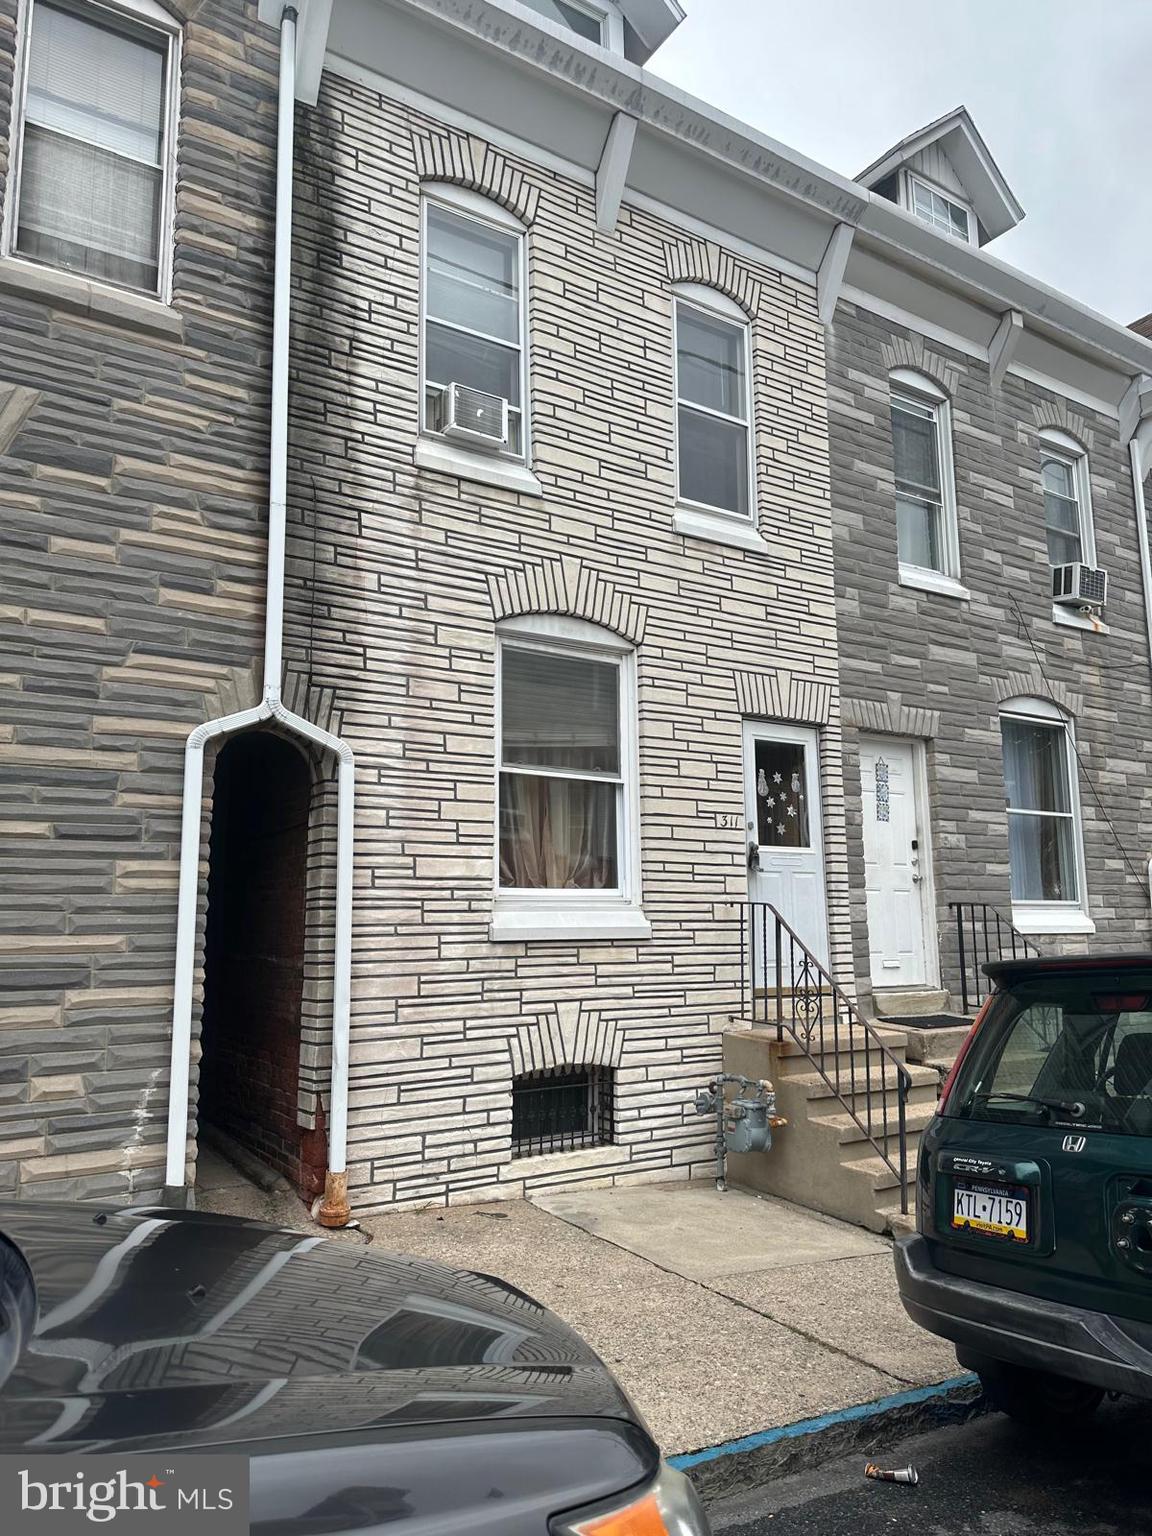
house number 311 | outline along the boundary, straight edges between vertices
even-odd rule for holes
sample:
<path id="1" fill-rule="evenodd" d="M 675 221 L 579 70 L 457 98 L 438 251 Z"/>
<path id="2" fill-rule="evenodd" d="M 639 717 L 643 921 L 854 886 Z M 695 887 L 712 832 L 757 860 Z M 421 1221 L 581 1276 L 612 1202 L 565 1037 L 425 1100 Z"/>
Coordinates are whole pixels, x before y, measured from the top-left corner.
<path id="1" fill-rule="evenodd" d="M 718 828 L 724 829 L 739 828 L 742 824 L 742 817 L 736 813 L 719 813 L 717 816 L 717 824 Z"/>

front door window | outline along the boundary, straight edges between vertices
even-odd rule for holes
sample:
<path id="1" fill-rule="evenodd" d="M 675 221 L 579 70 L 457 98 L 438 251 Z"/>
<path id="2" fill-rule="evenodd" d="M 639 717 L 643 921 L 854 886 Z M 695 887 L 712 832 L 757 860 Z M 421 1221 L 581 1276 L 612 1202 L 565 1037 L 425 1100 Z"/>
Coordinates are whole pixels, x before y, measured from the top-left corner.
<path id="1" fill-rule="evenodd" d="M 800 743 L 761 739 L 755 745 L 756 780 L 757 840 L 762 848 L 807 848 L 812 845 L 806 786 L 807 779 L 805 749 Z"/>

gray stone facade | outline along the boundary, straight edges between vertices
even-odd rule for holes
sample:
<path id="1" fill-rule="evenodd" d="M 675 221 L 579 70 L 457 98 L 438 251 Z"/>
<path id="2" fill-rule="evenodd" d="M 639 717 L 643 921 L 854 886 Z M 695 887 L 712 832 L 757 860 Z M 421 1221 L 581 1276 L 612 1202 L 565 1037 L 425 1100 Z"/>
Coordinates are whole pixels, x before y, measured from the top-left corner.
<path id="1" fill-rule="evenodd" d="M 850 869 L 856 973 L 865 992 L 869 975 L 859 763 L 860 731 L 925 741 L 943 982 L 955 989 L 954 940 L 947 902 L 987 902 L 1010 915 L 1008 835 L 998 708 L 1006 698 L 1025 695 L 1054 698 L 1073 717 L 1081 765 L 1080 790 L 1088 899 L 1096 935 L 1037 937 L 1040 950 L 1148 948 L 1151 924 L 1144 866 L 1152 846 L 1152 776 L 1146 748 L 1152 698 L 1131 472 L 1117 417 L 1068 400 L 1010 371 L 997 389 L 985 364 L 842 300 L 828 344 L 828 379 Z M 931 377 L 950 398 L 962 577 L 970 602 L 898 584 L 889 371 L 910 366 Z M 1049 426 L 1076 436 L 1088 451 L 1098 564 L 1108 571 L 1107 634 L 1071 629 L 1054 623 L 1039 474 L 1039 432 Z"/>
<path id="2" fill-rule="evenodd" d="M 264 580 L 270 267 L 277 39 L 240 0 L 205 0 L 172 10 L 184 19 L 172 305 L 140 304 L 9 260 L 0 262 L 0 867 L 0 1188 L 30 1196 L 149 1197 L 162 1183 L 184 737 L 203 720 L 255 701 L 250 667 L 259 652 Z M 6 186 L 16 0 L 0 0 L 0 200 Z"/>

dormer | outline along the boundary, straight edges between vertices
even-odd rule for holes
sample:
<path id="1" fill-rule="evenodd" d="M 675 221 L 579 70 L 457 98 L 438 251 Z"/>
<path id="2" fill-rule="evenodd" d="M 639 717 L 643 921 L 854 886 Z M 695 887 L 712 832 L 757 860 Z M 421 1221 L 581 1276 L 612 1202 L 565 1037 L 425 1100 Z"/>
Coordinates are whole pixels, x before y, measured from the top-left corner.
<path id="1" fill-rule="evenodd" d="M 644 64 L 684 18 L 684 12 L 677 0 L 519 0 L 520 4 L 562 29 L 639 64 Z"/>
<path id="2" fill-rule="evenodd" d="M 966 109 L 961 106 L 905 139 L 866 168 L 856 179 L 864 187 L 896 204 L 945 235 L 980 247 L 1019 223 L 1024 214 Z"/>

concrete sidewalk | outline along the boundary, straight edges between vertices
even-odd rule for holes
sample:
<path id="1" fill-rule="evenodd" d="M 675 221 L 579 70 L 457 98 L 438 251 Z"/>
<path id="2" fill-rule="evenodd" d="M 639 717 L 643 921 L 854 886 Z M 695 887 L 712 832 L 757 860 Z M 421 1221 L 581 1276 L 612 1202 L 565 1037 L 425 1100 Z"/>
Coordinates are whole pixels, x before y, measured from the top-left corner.
<path id="1" fill-rule="evenodd" d="M 912 1326 L 898 1301 L 888 1240 L 779 1200 L 736 1191 L 718 1193 L 710 1183 L 677 1183 L 550 1194 L 534 1201 L 440 1208 L 364 1218 L 360 1229 L 328 1234 L 339 1241 L 362 1242 L 500 1276 L 552 1308 L 574 1326 L 611 1365 L 668 1453 L 694 1451 L 958 1376 L 952 1348 Z M 295 1194 L 257 1189 L 214 1152 L 203 1159 L 197 1206 L 318 1232 Z"/>
<path id="2" fill-rule="evenodd" d="M 956 1376 L 959 1371 L 951 1347 L 912 1326 L 898 1301 L 888 1241 L 775 1199 L 683 1183 L 555 1194 L 524 1202 L 459 1207 L 365 1218 L 363 1228 L 377 1245 L 499 1275 L 551 1307 L 573 1325 L 611 1365 L 668 1453 L 692 1451 Z"/>

